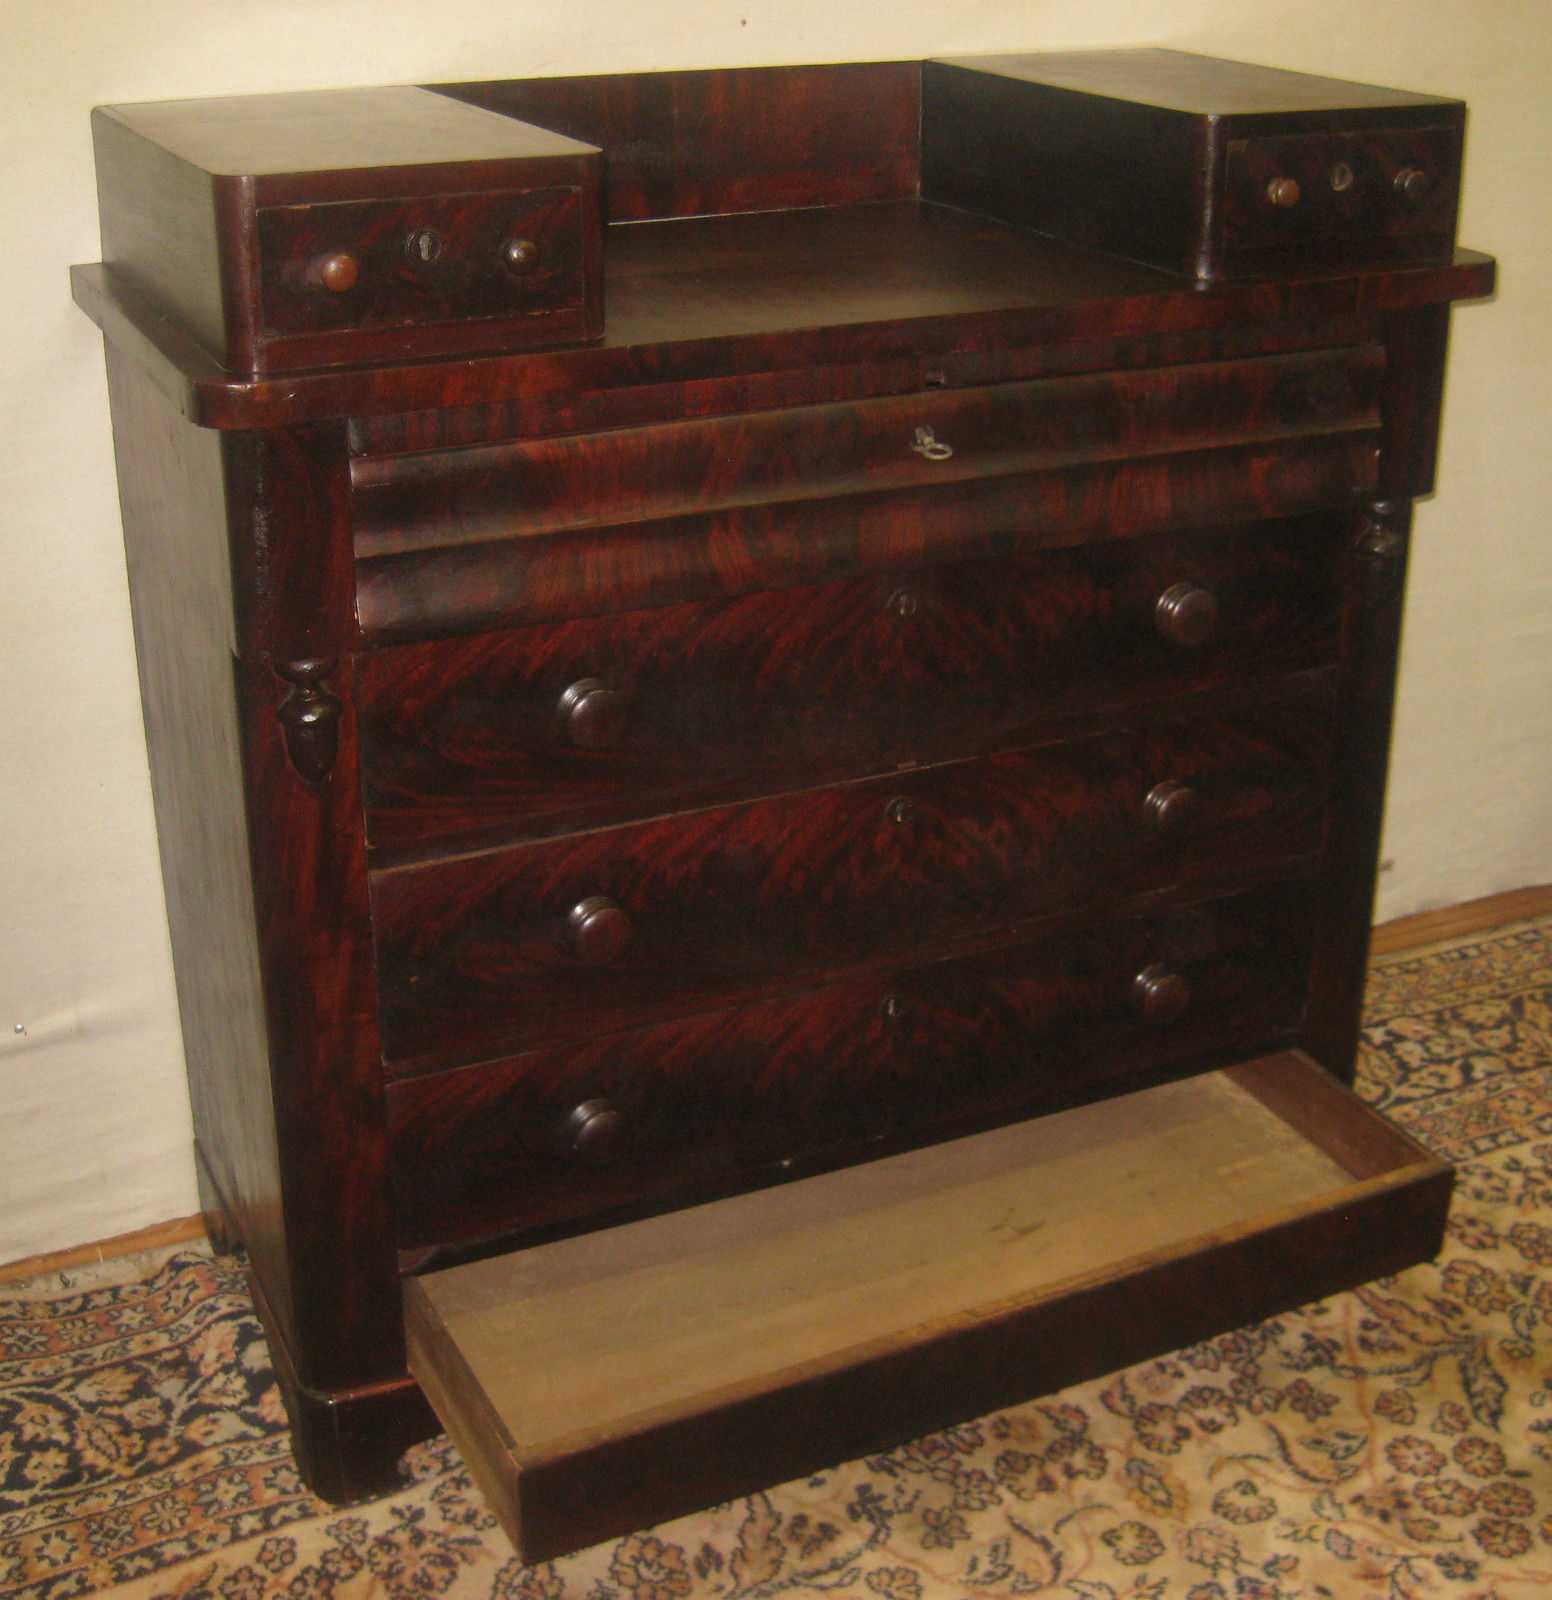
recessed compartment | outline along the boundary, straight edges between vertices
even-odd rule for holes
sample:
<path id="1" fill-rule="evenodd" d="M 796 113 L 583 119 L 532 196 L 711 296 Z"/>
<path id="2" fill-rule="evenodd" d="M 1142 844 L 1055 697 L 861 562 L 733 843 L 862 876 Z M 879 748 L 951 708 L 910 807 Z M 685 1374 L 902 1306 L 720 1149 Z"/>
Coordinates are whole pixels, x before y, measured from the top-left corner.
<path id="1" fill-rule="evenodd" d="M 533 1562 L 877 1450 L 1235 1327 L 1431 1257 L 1441 1243 L 1452 1173 L 1294 1052 L 871 1164 L 405 1281 L 410 1363 L 524 1561 Z"/>

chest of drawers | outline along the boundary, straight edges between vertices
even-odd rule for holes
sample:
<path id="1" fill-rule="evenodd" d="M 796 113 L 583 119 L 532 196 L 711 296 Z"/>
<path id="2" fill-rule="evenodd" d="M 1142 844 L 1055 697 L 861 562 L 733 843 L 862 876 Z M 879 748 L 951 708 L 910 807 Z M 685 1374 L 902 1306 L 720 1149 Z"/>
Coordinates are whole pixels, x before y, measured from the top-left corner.
<path id="1" fill-rule="evenodd" d="M 1361 265 L 1315 258 L 1211 289 L 933 201 L 921 167 L 922 68 L 897 63 L 395 90 L 396 135 L 373 144 L 382 184 L 311 174 L 350 284 L 273 271 L 321 304 L 326 343 L 243 365 L 181 298 L 148 183 L 126 175 L 125 126 L 196 157 L 220 102 L 105 116 L 104 266 L 76 269 L 76 297 L 104 328 L 149 742 L 204 1192 L 217 1240 L 243 1244 L 308 1480 L 338 1501 L 389 1487 L 404 1446 L 448 1421 L 524 1553 L 535 1558 L 898 1440 L 1423 1259 L 1437 1246 L 1451 1175 L 1350 1099 L 1412 498 L 1431 487 L 1449 303 L 1490 290 L 1492 263 L 1453 248 Z M 400 281 L 449 249 L 511 251 L 510 228 L 442 227 L 474 180 L 445 144 L 454 101 L 487 158 L 505 115 L 537 122 L 479 183 L 499 198 L 539 183 L 524 160 L 602 162 L 610 226 L 568 246 L 581 301 L 602 292 L 604 331 L 517 319 L 507 348 L 491 270 L 464 263 L 433 296 Z M 265 169 L 264 130 L 301 114 L 279 97 L 233 110 L 220 162 Z M 193 297 L 206 310 L 244 288 L 226 266 Z M 209 261 L 266 261 L 263 229 Z M 466 345 L 455 317 L 460 284 L 477 286 Z M 276 249 L 324 235 L 293 216 Z"/>

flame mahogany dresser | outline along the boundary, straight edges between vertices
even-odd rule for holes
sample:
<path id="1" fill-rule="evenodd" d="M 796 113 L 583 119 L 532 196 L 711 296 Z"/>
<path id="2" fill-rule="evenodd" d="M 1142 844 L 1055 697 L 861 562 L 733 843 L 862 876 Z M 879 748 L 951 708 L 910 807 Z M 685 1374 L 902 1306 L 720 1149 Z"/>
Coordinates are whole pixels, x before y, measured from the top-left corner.
<path id="1" fill-rule="evenodd" d="M 1491 292 L 1492 261 L 1454 246 L 1464 108 L 1455 102 L 1152 50 L 495 82 L 123 106 L 95 114 L 104 262 L 74 271 L 75 298 L 104 330 L 140 669 L 204 1198 L 218 1245 L 245 1247 L 305 1477 L 337 1502 L 391 1487 L 403 1449 L 446 1424 L 524 1555 L 535 1560 L 895 1443 L 1426 1260 L 1438 1247 L 1453 1174 L 1350 1095 L 1379 835 L 1411 501 L 1432 486 L 1450 302 Z"/>

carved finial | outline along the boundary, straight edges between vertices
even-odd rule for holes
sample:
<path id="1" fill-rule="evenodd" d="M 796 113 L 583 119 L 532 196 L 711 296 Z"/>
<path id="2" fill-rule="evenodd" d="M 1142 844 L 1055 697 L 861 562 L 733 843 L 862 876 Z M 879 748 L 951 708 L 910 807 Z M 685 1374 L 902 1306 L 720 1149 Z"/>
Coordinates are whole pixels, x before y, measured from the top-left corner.
<path id="1" fill-rule="evenodd" d="M 1381 501 L 1371 504 L 1355 545 L 1365 592 L 1371 602 L 1378 602 L 1393 597 L 1399 590 L 1404 578 L 1408 540 L 1406 502 Z"/>
<path id="2" fill-rule="evenodd" d="M 275 664 L 276 674 L 293 686 L 276 711 L 284 729 L 288 757 L 296 773 L 308 783 L 321 783 L 331 775 L 336 759 L 342 702 L 325 688 L 325 680 L 337 669 L 337 658 L 319 658 Z"/>

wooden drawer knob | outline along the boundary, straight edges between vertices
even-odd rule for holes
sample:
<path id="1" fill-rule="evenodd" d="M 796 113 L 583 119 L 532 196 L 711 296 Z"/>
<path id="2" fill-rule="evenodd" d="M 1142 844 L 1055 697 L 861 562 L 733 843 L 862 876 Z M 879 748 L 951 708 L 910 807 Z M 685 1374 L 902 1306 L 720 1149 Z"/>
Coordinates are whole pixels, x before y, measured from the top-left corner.
<path id="1" fill-rule="evenodd" d="M 604 748 L 615 744 L 624 732 L 628 711 L 626 695 L 599 678 L 585 678 L 570 685 L 560 696 L 556 712 L 561 725 L 573 744 L 584 749 Z"/>
<path id="2" fill-rule="evenodd" d="M 533 239 L 515 236 L 505 240 L 500 252 L 501 263 L 508 273 L 520 276 L 530 272 L 537 264 L 540 254 L 539 246 Z"/>
<path id="3" fill-rule="evenodd" d="M 1284 176 L 1270 180 L 1266 192 L 1267 198 L 1272 205 L 1282 209 L 1289 209 L 1297 205 L 1301 197 L 1301 188 L 1296 180 Z"/>
<path id="4" fill-rule="evenodd" d="M 619 1141 L 624 1119 L 620 1109 L 607 1099 L 600 1098 L 582 1102 L 570 1113 L 565 1124 L 566 1137 L 573 1152 L 589 1160 L 601 1160 L 612 1154 Z"/>
<path id="5" fill-rule="evenodd" d="M 1133 981 L 1131 992 L 1132 1003 L 1148 1026 L 1164 1027 L 1178 1021 L 1190 1003 L 1190 988 L 1185 978 L 1162 964 L 1153 964 L 1142 970 Z"/>
<path id="6" fill-rule="evenodd" d="M 1188 581 L 1170 586 L 1160 595 L 1155 605 L 1155 623 L 1160 633 L 1171 642 L 1184 648 L 1197 648 L 1207 643 L 1216 632 L 1219 613 L 1218 603 L 1211 591 Z"/>
<path id="7" fill-rule="evenodd" d="M 1413 167 L 1407 167 L 1396 173 L 1393 181 L 1396 192 L 1406 206 L 1415 208 L 1426 198 L 1432 186 L 1432 180 L 1426 171 Z"/>
<path id="8" fill-rule="evenodd" d="M 328 253 L 319 257 L 311 264 L 310 275 L 315 282 L 332 293 L 342 293 L 354 287 L 359 277 L 359 262 L 351 253 L 341 251 Z"/>
<path id="9" fill-rule="evenodd" d="M 1198 808 L 1199 794 L 1190 786 L 1171 780 L 1163 780 L 1150 790 L 1144 800 L 1145 813 L 1157 832 L 1164 835 L 1177 835 L 1189 826 Z"/>
<path id="10" fill-rule="evenodd" d="M 611 899 L 605 896 L 590 896 L 577 903 L 569 913 L 567 924 L 573 951 L 577 959 L 590 966 L 609 965 L 622 954 L 632 940 L 633 928 L 629 916 Z"/>

